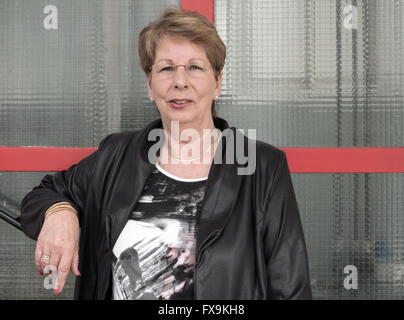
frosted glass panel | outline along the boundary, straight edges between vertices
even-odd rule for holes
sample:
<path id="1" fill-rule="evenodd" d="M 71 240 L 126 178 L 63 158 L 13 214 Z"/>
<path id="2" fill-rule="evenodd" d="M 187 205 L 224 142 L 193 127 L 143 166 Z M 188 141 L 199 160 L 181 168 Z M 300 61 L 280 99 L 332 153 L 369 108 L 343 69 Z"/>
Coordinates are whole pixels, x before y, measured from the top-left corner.
<path id="1" fill-rule="evenodd" d="M 399 1 L 370 1 L 272 0 L 234 1 L 216 0 L 215 5 L 215 24 L 228 49 L 221 94 L 217 107 L 218 113 L 241 128 L 258 128 L 257 138 L 282 146 L 348 147 L 353 146 L 402 146 L 404 142 L 404 103 L 403 98 L 404 56 L 402 48 L 404 41 L 404 4 Z"/>
<path id="2" fill-rule="evenodd" d="M 280 147 L 387 147 L 404 146 L 404 103 L 403 98 L 404 72 L 404 3 L 400 1 L 287 0 L 283 1 L 271 0 L 233 1 L 215 0 L 215 24 L 228 49 L 228 55 L 224 72 L 221 97 L 216 105 L 218 113 L 240 128 L 257 128 L 257 138 Z M 294 174 L 293 179 L 303 221 L 310 261 L 313 295 L 314 299 L 404 299 L 404 173 L 380 174 Z M 358 273 L 358 290 L 347 290 L 343 284 L 346 275 L 343 269 L 348 265 L 356 265 Z"/>

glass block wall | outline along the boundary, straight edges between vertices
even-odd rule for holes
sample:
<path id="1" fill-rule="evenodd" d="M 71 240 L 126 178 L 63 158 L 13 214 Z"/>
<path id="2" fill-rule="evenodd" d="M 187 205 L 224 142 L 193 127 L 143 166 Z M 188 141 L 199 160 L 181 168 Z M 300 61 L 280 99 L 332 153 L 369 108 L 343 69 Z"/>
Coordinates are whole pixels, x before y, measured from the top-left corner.
<path id="1" fill-rule="evenodd" d="M 180 0 L 119 0 L 55 0 L 51 2 L 44 0 L 1 0 L 0 8 L 0 146 L 94 147 L 107 133 L 138 129 L 158 117 L 156 109 L 147 98 L 147 88 L 144 74 L 139 65 L 137 42 L 140 30 L 169 6 L 180 7 Z M 37 273 L 33 260 L 36 243 L 5 222 L 0 219 L 0 299 L 71 299 L 73 295 L 74 280 L 71 274 L 63 292 L 55 298 L 52 290 L 45 290 L 42 277 Z M 46 172 L 0 172 L 0 205 L 19 216 L 21 198 L 37 184 Z"/>
<path id="2" fill-rule="evenodd" d="M 215 0 L 215 24 L 228 49 L 221 94 L 216 108 L 219 115 L 238 128 L 257 129 L 257 138 L 280 147 L 386 147 L 404 146 L 403 70 L 404 66 L 404 10 L 402 1 L 290 0 Z M 0 146 L 61 146 L 93 147 L 109 132 L 139 129 L 159 115 L 147 98 L 145 76 L 138 65 L 137 40 L 139 30 L 168 6 L 180 6 L 180 0 L 82 0 L 52 0 L 58 14 L 57 29 L 46 29 L 56 21 L 49 21 L 44 10 L 51 2 L 44 0 L 2 0 L 0 6 Z M 314 299 L 403 299 L 404 292 L 404 173 L 329 174 L 292 174 L 301 213 L 309 255 Z M 36 274 L 33 259 L 35 243 L 0 219 L 0 299 L 70 299 L 73 294 L 74 278 L 70 275 L 63 293 L 57 297 L 43 287 L 43 278 Z M 21 199 L 47 172 L 0 172 L 0 205 L 18 215 Z M 343 287 L 346 265 L 356 265 L 358 272 L 358 290 L 348 290 Z"/>
<path id="3" fill-rule="evenodd" d="M 217 105 L 218 114 L 240 128 L 257 128 L 257 138 L 280 147 L 389 147 L 404 146 L 404 5 L 403 1 L 349 0 L 250 0 L 215 0 L 215 24 L 228 49 L 220 100 Z M 357 174 L 331 173 L 327 174 L 292 174 L 301 213 L 309 254 L 314 299 L 404 299 L 404 173 L 367 173 Z M 349 265 L 356 266 L 358 274 L 358 289 L 347 290 L 344 286 L 344 268 Z"/>

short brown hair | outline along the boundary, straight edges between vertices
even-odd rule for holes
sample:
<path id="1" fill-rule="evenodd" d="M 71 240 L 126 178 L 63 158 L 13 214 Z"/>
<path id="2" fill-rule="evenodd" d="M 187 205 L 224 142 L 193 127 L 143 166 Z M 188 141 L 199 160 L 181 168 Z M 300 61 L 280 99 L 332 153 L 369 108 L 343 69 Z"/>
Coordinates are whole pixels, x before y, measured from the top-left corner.
<path id="1" fill-rule="evenodd" d="M 175 8 L 167 8 L 157 21 L 152 22 L 140 32 L 138 44 L 138 48 L 140 60 L 140 64 L 147 76 L 150 74 L 152 65 L 154 64 L 157 45 L 160 39 L 165 36 L 177 38 L 183 38 L 195 44 L 200 45 L 204 48 L 208 59 L 214 71 L 216 81 L 224 66 L 226 55 L 226 48 L 223 42 L 219 36 L 215 27 L 205 16 L 197 12 L 193 12 Z M 212 103 L 212 115 L 215 116 L 214 105 L 214 100 Z"/>

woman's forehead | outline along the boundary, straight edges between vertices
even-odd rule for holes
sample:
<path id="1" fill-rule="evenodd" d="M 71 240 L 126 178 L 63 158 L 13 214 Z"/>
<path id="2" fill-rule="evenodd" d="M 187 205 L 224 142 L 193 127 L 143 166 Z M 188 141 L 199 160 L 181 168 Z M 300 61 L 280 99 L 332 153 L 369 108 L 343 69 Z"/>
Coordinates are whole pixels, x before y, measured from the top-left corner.
<path id="1" fill-rule="evenodd" d="M 206 61 L 207 59 L 206 53 L 203 47 L 188 40 L 184 39 L 175 38 L 169 38 L 165 37 L 159 40 L 156 51 L 155 61 L 163 61 L 175 63 L 179 59 L 184 59 L 188 61 L 197 60 Z"/>
<path id="2" fill-rule="evenodd" d="M 174 64 L 175 62 L 175 61 L 171 59 L 161 58 L 163 59 L 159 59 L 154 62 L 159 63 L 165 63 Z M 197 58 L 191 58 L 187 61 L 190 62 L 197 62 L 195 63 L 200 62 L 206 62 L 205 59 Z"/>

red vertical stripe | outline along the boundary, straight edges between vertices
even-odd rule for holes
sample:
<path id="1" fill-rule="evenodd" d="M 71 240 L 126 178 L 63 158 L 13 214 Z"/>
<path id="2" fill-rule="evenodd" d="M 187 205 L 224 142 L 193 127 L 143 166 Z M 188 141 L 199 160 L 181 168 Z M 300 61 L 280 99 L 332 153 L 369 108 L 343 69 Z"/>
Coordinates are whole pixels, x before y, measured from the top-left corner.
<path id="1" fill-rule="evenodd" d="M 214 22 L 214 0 L 181 0 L 181 8 L 185 10 L 192 11 L 196 11 L 202 14 L 208 18 L 213 24 Z"/>

